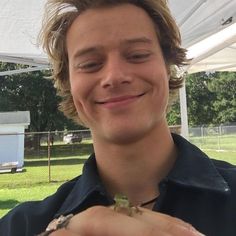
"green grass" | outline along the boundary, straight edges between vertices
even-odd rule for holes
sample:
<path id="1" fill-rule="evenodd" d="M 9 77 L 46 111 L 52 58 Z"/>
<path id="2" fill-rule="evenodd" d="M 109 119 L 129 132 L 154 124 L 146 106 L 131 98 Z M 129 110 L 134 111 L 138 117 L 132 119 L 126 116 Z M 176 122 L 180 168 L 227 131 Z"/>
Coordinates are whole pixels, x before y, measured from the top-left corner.
<path id="1" fill-rule="evenodd" d="M 233 164 L 236 165 L 236 151 L 221 151 L 209 150 L 205 150 L 203 149 L 204 152 L 210 157 L 214 159 L 222 160 Z"/>
<path id="2" fill-rule="evenodd" d="M 190 141 L 202 149 L 223 150 L 232 150 L 236 151 L 236 135 L 223 135 L 219 136 L 215 135 L 214 136 L 196 137 L 190 137 Z"/>
<path id="3" fill-rule="evenodd" d="M 84 143 L 82 144 L 67 145 L 66 148 L 70 149 L 69 153 L 67 149 L 67 155 L 65 149 L 65 145 L 58 145 L 53 147 L 51 151 L 50 166 L 50 170 L 48 164 L 48 159 L 47 154 L 41 157 L 37 156 L 37 151 L 31 157 L 27 155 L 24 161 L 24 168 L 23 172 L 15 174 L 0 174 L 0 189 L 5 188 L 13 189 L 19 187 L 30 187 L 42 185 L 49 182 L 49 170 L 50 172 L 50 181 L 63 182 L 68 180 L 80 174 L 82 169 L 83 164 L 92 151 L 93 148 L 91 143 Z M 43 147 L 40 147 L 42 152 Z M 72 147 L 73 151 L 71 152 Z"/>
<path id="4" fill-rule="evenodd" d="M 37 200 L 42 199 L 47 196 L 53 193 L 62 183 L 75 177 L 81 174 L 83 165 L 85 158 L 78 158 L 78 163 L 74 164 L 68 164 L 68 160 L 69 159 L 65 159 L 63 164 L 63 160 L 60 160 L 61 164 L 59 165 L 51 165 L 51 181 L 49 184 L 49 172 L 47 166 L 27 166 L 24 168 L 24 172 L 20 173 L 12 174 L 0 174 L 0 217 L 4 215 L 8 210 L 14 207 L 18 204 L 24 201 L 31 200 Z"/>
<path id="5" fill-rule="evenodd" d="M 222 136 L 214 135 L 210 135 L 212 136 L 196 137 L 190 137 L 190 141 L 201 149 L 206 153 L 212 158 L 226 161 L 236 165 L 236 135 L 220 135 Z"/>
<path id="6" fill-rule="evenodd" d="M 49 182 L 49 168 L 46 164 L 48 161 L 43 159 L 39 161 L 30 161 L 30 167 L 27 160 L 23 171 L 15 174 L 8 173 L 10 174 L 0 174 L 0 184 L 1 188 L 0 189 L 4 188 L 13 189 L 20 187 L 32 187 L 42 185 Z M 62 160 L 53 160 L 51 166 L 51 182 L 63 182 L 72 178 L 77 175 L 81 173 L 82 167 L 84 162 L 86 158 L 71 157 L 69 158 L 65 158 Z M 37 164 L 39 166 L 33 166 Z"/>
<path id="7" fill-rule="evenodd" d="M 0 189 L 0 218 L 6 214 L 9 210 L 13 208 L 17 205 L 23 202 L 31 200 L 39 200 L 45 198 L 45 197 L 50 195 L 54 192 L 55 192 L 57 188 L 62 184 L 60 183 L 46 183 L 43 185 L 31 187 L 20 187 L 13 189 Z"/>
<path id="8" fill-rule="evenodd" d="M 37 154 L 37 151 L 31 150 L 32 155 L 27 155 L 25 159 L 23 172 L 14 174 L 8 173 L 4 174 L 0 174 L 0 218 L 11 209 L 21 202 L 32 200 L 40 200 L 53 193 L 54 193 L 59 186 L 66 181 L 71 179 L 81 174 L 84 162 L 93 150 L 91 142 L 83 142 L 82 144 L 64 145 L 55 145 L 51 151 L 51 163 L 50 167 L 51 181 L 49 184 L 49 174 L 48 159 L 46 153 L 40 159 Z M 46 152 L 46 147 L 41 147 L 41 153 Z M 68 148 L 69 150 L 70 156 L 68 156 Z"/>

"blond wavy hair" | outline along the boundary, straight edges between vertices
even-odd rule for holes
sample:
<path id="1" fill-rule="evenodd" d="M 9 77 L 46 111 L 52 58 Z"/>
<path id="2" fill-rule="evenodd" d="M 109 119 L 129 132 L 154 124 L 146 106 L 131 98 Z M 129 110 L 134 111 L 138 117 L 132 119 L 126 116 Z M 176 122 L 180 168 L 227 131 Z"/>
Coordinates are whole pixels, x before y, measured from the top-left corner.
<path id="1" fill-rule="evenodd" d="M 180 76 L 176 76 L 176 67 L 180 67 L 187 63 L 186 56 L 186 50 L 181 47 L 181 38 L 180 33 L 175 21 L 172 16 L 167 4 L 167 0 L 48 0 L 45 6 L 45 11 L 41 30 L 39 36 L 39 42 L 48 55 L 50 63 L 52 67 L 52 78 L 59 95 L 62 97 L 62 101 L 60 105 L 60 109 L 67 117 L 72 119 L 78 123 L 83 124 L 81 121 L 74 105 L 71 93 L 69 78 L 68 59 L 66 44 L 66 35 L 69 28 L 77 16 L 88 9 L 113 6 L 126 3 L 133 4 L 145 10 L 153 21 L 156 27 L 156 31 L 164 57 L 168 72 L 170 76 L 169 81 L 170 96 L 169 105 L 173 102 L 173 98 L 178 90 L 183 84 L 184 79 Z"/>

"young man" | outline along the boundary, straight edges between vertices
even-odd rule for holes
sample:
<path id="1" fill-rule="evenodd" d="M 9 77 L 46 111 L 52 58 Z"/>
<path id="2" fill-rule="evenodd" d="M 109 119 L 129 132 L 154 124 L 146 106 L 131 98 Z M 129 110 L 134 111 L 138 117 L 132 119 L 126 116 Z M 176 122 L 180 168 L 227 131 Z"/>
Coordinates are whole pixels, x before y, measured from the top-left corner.
<path id="1" fill-rule="evenodd" d="M 167 105 L 175 90 L 180 87 L 183 81 L 172 74 L 174 66 L 182 66 L 185 62 L 185 50 L 181 48 L 179 32 L 164 0 L 123 1 L 93 0 L 48 0 L 47 12 L 41 37 L 43 45 L 47 51 L 53 67 L 53 76 L 57 89 L 64 99 L 62 109 L 67 116 L 90 128 L 94 144 L 95 152 L 85 164 L 82 176 L 62 185 L 55 194 L 39 202 L 28 202 L 17 207 L 0 221 L 0 231 L 3 236 L 26 235 L 34 235 L 44 231 L 48 225 L 48 232 L 43 235 L 92 236 L 170 236 L 192 236 L 196 235 L 227 236 L 236 236 L 236 226 L 232 220 L 236 218 L 236 188 L 236 170 L 232 165 L 210 159 L 197 148 L 179 136 L 171 134 L 166 119 Z M 107 207 L 114 204 L 114 198 L 117 193 L 127 196 L 130 206 L 126 201 L 115 207 Z M 60 221 L 52 221 L 58 217 Z"/>

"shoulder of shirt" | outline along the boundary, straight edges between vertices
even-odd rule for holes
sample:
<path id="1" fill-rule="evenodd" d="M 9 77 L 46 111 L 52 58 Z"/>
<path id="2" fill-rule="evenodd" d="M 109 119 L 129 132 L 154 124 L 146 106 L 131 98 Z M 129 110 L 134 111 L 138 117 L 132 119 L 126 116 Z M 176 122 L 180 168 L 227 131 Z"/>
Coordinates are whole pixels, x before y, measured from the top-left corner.
<path id="1" fill-rule="evenodd" d="M 222 160 L 212 159 L 211 160 L 217 170 L 220 174 L 226 181 L 229 185 L 231 189 L 232 191 L 233 189 L 236 194 L 236 165 L 230 163 Z"/>
<path id="2" fill-rule="evenodd" d="M 211 160 L 214 164 L 217 169 L 224 171 L 231 171 L 235 172 L 236 175 L 236 165 L 230 163 L 226 161 L 214 159 L 212 157 Z"/>

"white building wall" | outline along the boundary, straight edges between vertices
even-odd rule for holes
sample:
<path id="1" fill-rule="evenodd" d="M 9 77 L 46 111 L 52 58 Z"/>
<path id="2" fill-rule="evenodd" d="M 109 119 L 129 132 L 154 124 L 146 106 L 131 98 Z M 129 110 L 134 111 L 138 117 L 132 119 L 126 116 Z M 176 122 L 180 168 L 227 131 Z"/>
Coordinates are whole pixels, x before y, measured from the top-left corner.
<path id="1" fill-rule="evenodd" d="M 16 125 L 7 125 L 1 124 L 0 127 L 0 164 L 2 164 L 12 162 L 18 162 L 17 168 L 18 167 L 22 167 L 24 163 L 24 132 L 25 126 L 24 124 Z"/>

